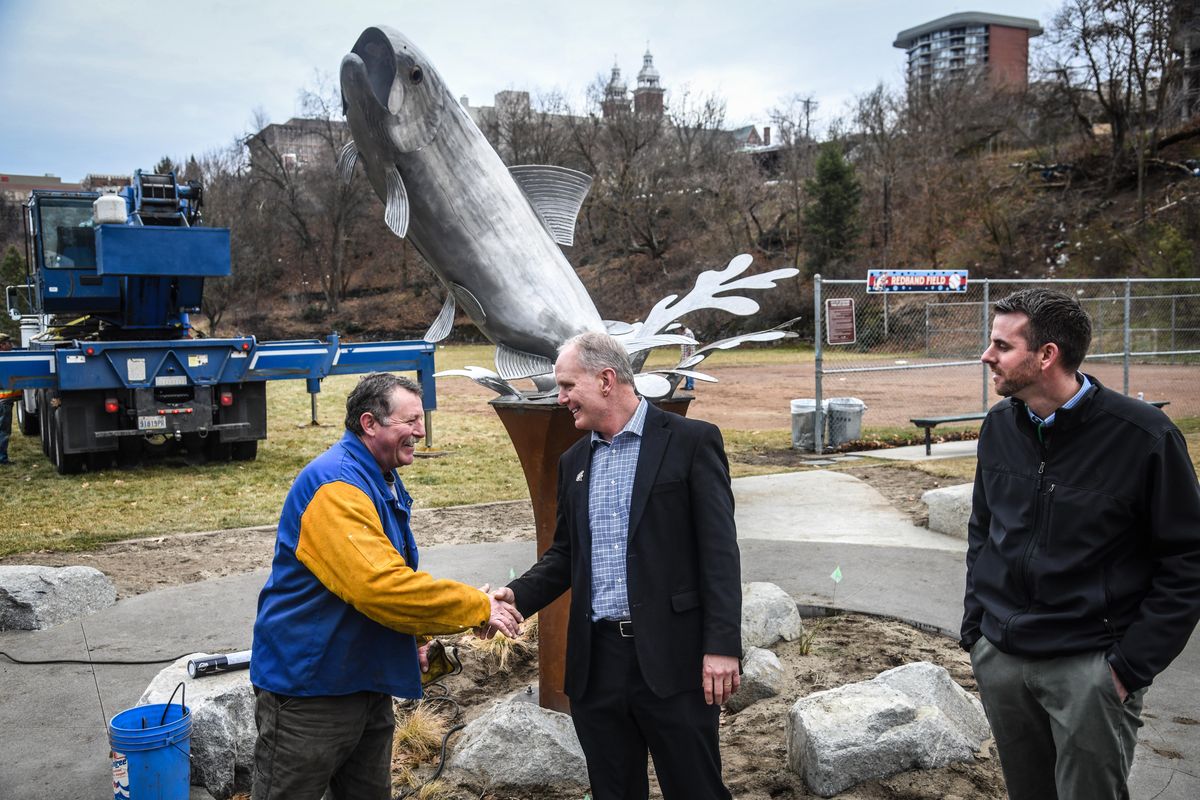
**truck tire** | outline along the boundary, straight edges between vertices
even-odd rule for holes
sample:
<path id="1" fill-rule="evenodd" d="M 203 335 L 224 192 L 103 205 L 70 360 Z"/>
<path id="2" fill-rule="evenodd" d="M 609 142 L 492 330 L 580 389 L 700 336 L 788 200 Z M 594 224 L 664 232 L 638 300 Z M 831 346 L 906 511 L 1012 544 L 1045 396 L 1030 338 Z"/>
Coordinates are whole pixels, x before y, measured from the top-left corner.
<path id="1" fill-rule="evenodd" d="M 24 398 L 18 398 L 16 402 L 16 412 L 19 428 L 22 434 L 30 437 L 38 434 L 40 431 L 39 415 L 34 412 L 29 412 L 25 410 Z"/>
<path id="2" fill-rule="evenodd" d="M 83 471 L 85 460 L 85 454 L 68 454 L 63 451 L 62 410 L 57 407 L 54 411 L 54 417 L 52 434 L 54 455 L 52 459 L 59 475 L 79 474 Z"/>
<path id="3" fill-rule="evenodd" d="M 233 461 L 251 461 L 256 460 L 258 444 L 258 440 L 251 440 L 247 441 L 232 442 L 231 454 Z"/>

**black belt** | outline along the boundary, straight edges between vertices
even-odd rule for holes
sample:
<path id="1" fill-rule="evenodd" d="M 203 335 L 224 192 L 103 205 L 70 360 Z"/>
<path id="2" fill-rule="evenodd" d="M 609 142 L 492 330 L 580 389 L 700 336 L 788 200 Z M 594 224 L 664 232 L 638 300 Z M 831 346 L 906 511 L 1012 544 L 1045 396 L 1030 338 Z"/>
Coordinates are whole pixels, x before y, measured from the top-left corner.
<path id="1" fill-rule="evenodd" d="M 624 638 L 634 638 L 634 632 L 631 620 L 598 619 L 593 624 L 600 630 L 616 634 Z"/>

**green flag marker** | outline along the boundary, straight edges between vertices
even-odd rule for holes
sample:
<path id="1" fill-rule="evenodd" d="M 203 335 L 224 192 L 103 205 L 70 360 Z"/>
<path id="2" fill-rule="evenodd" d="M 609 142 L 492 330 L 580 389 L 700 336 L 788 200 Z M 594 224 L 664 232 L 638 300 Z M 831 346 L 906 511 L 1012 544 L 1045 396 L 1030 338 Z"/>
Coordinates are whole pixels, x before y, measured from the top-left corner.
<path id="1" fill-rule="evenodd" d="M 839 564 L 830 576 L 833 581 L 837 584 L 841 582 L 843 578 L 842 572 Z"/>

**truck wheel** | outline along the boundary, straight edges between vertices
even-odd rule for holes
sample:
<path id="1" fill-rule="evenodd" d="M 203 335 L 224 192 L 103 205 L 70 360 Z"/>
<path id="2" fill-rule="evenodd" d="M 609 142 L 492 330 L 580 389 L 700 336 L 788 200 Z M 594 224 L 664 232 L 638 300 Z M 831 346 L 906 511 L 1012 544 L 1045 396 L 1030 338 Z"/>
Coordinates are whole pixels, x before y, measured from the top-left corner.
<path id="1" fill-rule="evenodd" d="M 39 415 L 34 412 L 26 412 L 23 398 L 18 398 L 16 402 L 17 419 L 21 433 L 26 436 L 32 436 L 37 435 L 40 431 Z"/>
<path id="2" fill-rule="evenodd" d="M 58 474 L 65 475 L 82 473 L 85 461 L 85 454 L 68 454 L 63 451 L 62 414 L 60 409 L 55 409 L 53 427 L 53 449 L 55 456 L 53 460 Z"/>
<path id="3" fill-rule="evenodd" d="M 231 452 L 233 461 L 252 461 L 256 459 L 258 446 L 258 440 L 233 442 Z"/>

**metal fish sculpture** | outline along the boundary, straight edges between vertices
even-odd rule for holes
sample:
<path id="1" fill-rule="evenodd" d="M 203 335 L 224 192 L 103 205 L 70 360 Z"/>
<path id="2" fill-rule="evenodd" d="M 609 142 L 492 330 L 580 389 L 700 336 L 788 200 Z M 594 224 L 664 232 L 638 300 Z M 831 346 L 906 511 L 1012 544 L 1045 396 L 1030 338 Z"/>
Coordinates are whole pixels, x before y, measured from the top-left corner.
<path id="1" fill-rule="evenodd" d="M 592 179 L 577 171 L 551 166 L 506 167 L 429 61 L 404 35 L 386 26 L 368 27 L 342 61 L 340 71 L 343 108 L 353 138 L 339 156 L 339 172 L 348 181 L 357 162 L 362 162 L 371 186 L 385 204 L 385 222 L 397 236 L 409 238 L 448 290 L 446 302 L 425 338 L 435 342 L 448 335 L 458 303 L 497 348 L 496 365 L 503 379 L 552 375 L 558 344 L 581 332 L 606 330 L 596 307 L 558 245 L 571 245 L 576 217 Z"/>

